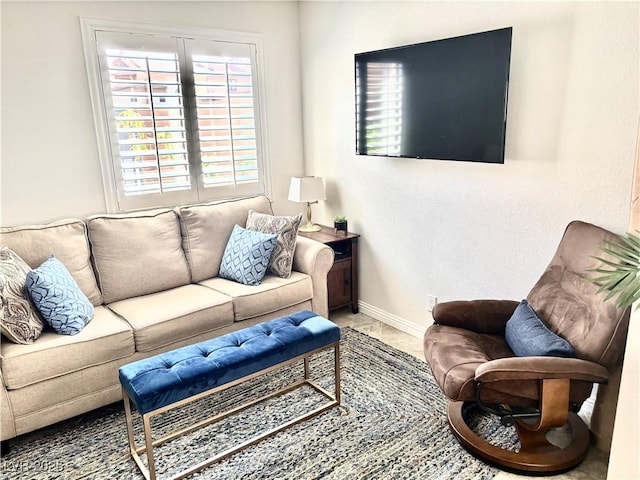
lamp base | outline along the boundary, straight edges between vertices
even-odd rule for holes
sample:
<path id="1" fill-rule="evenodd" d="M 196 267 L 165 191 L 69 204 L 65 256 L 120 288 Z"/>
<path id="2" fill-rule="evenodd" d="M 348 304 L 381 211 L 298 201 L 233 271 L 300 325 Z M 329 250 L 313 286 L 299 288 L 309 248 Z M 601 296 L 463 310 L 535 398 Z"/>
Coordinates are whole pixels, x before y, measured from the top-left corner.
<path id="1" fill-rule="evenodd" d="M 311 218 L 311 203 L 316 203 L 318 202 L 307 202 L 306 215 L 306 225 L 300 226 L 298 230 L 304 232 L 316 232 L 321 230 L 321 227 L 317 225 L 312 223 Z"/>
<path id="2" fill-rule="evenodd" d="M 321 230 L 321 228 L 318 224 L 306 223 L 308 224 L 299 227 L 297 231 L 306 232 L 316 232 Z"/>

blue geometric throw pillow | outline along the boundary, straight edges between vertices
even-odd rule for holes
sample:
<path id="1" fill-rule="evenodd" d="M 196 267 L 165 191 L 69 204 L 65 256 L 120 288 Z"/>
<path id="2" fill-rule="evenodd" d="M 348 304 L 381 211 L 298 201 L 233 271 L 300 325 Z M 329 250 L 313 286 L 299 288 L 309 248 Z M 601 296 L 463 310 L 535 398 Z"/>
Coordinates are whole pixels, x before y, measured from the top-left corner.
<path id="1" fill-rule="evenodd" d="M 61 262 L 52 255 L 43 264 L 27 273 L 26 283 L 27 289 L 33 302 L 38 309 L 42 317 L 58 334 L 69 335 L 74 335 L 80 332 L 93 317 L 94 313 L 94 308 L 92 304 L 81 290 L 75 280 Z"/>
<path id="2" fill-rule="evenodd" d="M 576 354 L 573 348 L 566 340 L 549 330 L 526 300 L 522 300 L 507 323 L 505 331 L 505 337 L 509 346 L 517 356 L 551 356 L 569 358 L 575 358 Z"/>
<path id="3" fill-rule="evenodd" d="M 265 274 L 274 248 L 277 240 L 277 234 L 268 234 L 247 230 L 239 226 L 235 225 L 224 252 L 219 273 L 220 277 L 239 282 L 248 285 L 259 285 Z"/>

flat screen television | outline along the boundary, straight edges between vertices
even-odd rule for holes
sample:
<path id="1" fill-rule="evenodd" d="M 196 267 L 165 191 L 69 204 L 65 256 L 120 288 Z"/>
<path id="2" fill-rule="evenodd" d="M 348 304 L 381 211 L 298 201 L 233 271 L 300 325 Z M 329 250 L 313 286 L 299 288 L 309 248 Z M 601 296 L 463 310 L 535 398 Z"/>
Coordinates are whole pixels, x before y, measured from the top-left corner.
<path id="1" fill-rule="evenodd" d="M 511 27 L 497 30 L 355 54 L 356 110 L 356 154 L 362 155 L 469 161 L 475 162 L 504 163 L 507 104 L 512 31 Z"/>

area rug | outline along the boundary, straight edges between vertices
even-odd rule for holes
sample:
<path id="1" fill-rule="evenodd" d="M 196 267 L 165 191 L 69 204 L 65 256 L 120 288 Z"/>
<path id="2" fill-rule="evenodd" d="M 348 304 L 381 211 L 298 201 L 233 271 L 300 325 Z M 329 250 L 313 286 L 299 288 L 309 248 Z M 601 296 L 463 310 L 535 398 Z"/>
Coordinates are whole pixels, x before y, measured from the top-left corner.
<path id="1" fill-rule="evenodd" d="M 471 456 L 457 443 L 448 428 L 445 416 L 446 401 L 436 384 L 425 362 L 350 328 L 344 328 L 341 351 L 342 373 L 342 405 L 286 430 L 194 475 L 197 479 L 324 479 L 328 480 L 387 479 L 492 479 L 498 471 Z M 2 479 L 143 479 L 128 453 L 123 409 L 119 403 L 13 440 L 11 452 L 2 459 Z M 169 476 L 255 434 L 266 430 L 325 401 L 324 397 L 305 387 L 259 405 L 222 421 L 165 444 L 156 449 L 156 466 L 160 479 Z M 185 425 L 207 414 L 226 409 L 244 399 L 270 391 L 301 377 L 302 365 L 294 365 L 160 417 L 152 426 L 156 432 Z M 311 363 L 312 376 L 328 389 L 332 387 L 333 352 L 314 357 Z"/>

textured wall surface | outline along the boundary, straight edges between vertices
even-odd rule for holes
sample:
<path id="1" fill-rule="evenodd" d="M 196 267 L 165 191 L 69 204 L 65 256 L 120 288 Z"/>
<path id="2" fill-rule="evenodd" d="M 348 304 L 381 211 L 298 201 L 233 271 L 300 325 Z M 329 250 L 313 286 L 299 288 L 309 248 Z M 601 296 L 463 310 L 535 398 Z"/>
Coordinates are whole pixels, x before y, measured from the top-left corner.
<path id="1" fill-rule="evenodd" d="M 633 185 L 630 217 L 629 226 L 629 231 L 635 231 L 640 230 L 640 129 L 638 135 L 635 169 L 633 177 Z"/>
<path id="2" fill-rule="evenodd" d="M 581 219 L 621 233 L 627 229 L 639 106 L 639 3 L 610 2 L 301 2 L 304 142 L 306 173 L 325 176 L 328 198 L 315 209 L 314 218 L 328 223 L 337 214 L 347 215 L 350 229 L 361 234 L 361 298 L 366 313 L 389 319 L 413 332 L 423 329 L 432 321 L 427 307 L 427 295 L 435 295 L 440 300 L 483 298 L 523 299 L 546 266 L 570 220 Z M 495 29 L 513 25 L 513 33 L 505 165 L 462 162 L 355 156 L 354 53 Z"/>
<path id="3" fill-rule="evenodd" d="M 1 28 L 2 62 L 2 114 L 1 137 L 2 175 L 0 193 L 2 225 L 10 225 L 43 222 L 62 217 L 81 217 L 106 211 L 79 19 L 80 16 L 132 22 L 186 26 L 255 33 L 263 35 L 263 72 L 266 88 L 263 94 L 267 109 L 267 142 L 272 166 L 271 193 L 276 211 L 289 209 L 295 213 L 297 205 L 286 200 L 290 176 L 303 174 L 299 46 L 298 35 L 298 6 L 292 2 L 37 2 L 2 2 Z"/>

